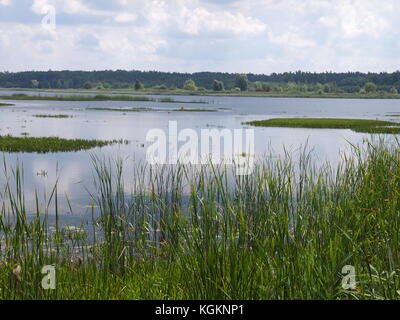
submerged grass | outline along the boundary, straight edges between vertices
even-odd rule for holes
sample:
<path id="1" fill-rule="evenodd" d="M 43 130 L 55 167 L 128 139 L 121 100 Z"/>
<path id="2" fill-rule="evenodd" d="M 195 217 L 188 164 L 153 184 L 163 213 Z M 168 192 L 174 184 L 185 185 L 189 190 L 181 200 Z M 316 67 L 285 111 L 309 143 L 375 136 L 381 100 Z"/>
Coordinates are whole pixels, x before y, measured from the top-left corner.
<path id="1" fill-rule="evenodd" d="M 0 136 L 0 151 L 5 152 L 11 152 L 15 153 L 19 152 L 36 153 L 70 152 L 91 149 L 97 147 L 102 147 L 113 144 L 120 143 L 127 143 L 126 141 L 120 140 L 112 140 L 108 141 L 98 140 L 70 139 L 64 139 L 56 137 L 22 137 L 4 136 Z"/>
<path id="2" fill-rule="evenodd" d="M 368 133 L 380 133 L 384 134 L 387 133 L 396 134 L 400 133 L 400 124 L 395 122 L 378 120 L 360 119 L 351 119 L 329 118 L 274 118 L 274 119 L 246 122 L 246 124 L 264 127 L 282 127 L 297 128 L 340 129 L 350 129 L 357 132 Z"/>
<path id="3" fill-rule="evenodd" d="M 93 157 L 95 192 L 91 193 L 93 205 L 99 208 L 99 216 L 92 212 L 92 218 L 82 223 L 87 233 L 92 227 L 94 237 L 75 236 L 74 229 L 65 231 L 61 226 L 56 184 L 45 206 L 41 206 L 37 195 L 36 208 L 25 208 L 22 168 L 17 165 L 10 169 L 4 162 L 5 187 L 1 193 L 3 200 L 0 223 L 0 299 L 363 299 L 398 299 L 400 286 L 400 158 L 399 143 L 389 144 L 382 141 L 377 143 L 366 142 L 363 147 L 353 147 L 351 154 L 343 154 L 340 164 L 334 168 L 327 164 L 319 169 L 315 166 L 310 153 L 303 152 L 297 161 L 289 153 L 280 159 L 266 158 L 255 166 L 252 176 L 235 176 L 225 167 L 203 167 L 197 170 L 184 165 L 152 167 L 136 165 L 134 175 L 135 181 L 131 196 L 125 193 L 123 161 L 109 161 Z M 43 290 L 41 286 L 43 265 L 54 265 L 56 269 L 56 290 Z M 342 289 L 343 266 L 352 265 L 356 273 L 356 286 L 351 290 Z M 17 283 L 8 277 L 12 269 L 20 272 Z M 48 221 L 49 212 L 55 212 L 55 224 Z"/>

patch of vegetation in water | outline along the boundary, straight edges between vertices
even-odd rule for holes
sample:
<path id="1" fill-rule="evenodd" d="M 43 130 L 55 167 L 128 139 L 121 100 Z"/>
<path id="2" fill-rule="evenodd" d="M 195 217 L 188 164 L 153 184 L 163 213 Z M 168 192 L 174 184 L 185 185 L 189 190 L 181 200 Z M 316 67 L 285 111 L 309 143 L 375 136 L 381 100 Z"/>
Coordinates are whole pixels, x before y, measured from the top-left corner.
<path id="1" fill-rule="evenodd" d="M 164 103 L 189 103 L 202 104 L 206 104 L 210 103 L 208 101 L 200 100 L 182 101 L 176 100 L 170 97 L 164 97 L 166 98 L 161 98 L 157 101 Z"/>
<path id="2" fill-rule="evenodd" d="M 33 115 L 33 117 L 40 118 L 71 118 L 74 116 L 63 114 L 52 115 L 48 114 L 36 114 L 38 115 Z"/>
<path id="3" fill-rule="evenodd" d="M 245 124 L 262 127 L 276 127 L 299 128 L 331 129 L 350 129 L 356 132 L 364 133 L 389 134 L 396 134 L 400 133 L 400 124 L 388 121 L 363 119 L 351 119 L 329 118 L 275 118 L 271 119 L 246 122 Z"/>
<path id="4" fill-rule="evenodd" d="M 193 108 L 187 109 L 189 108 L 180 107 L 182 108 L 172 110 L 172 111 L 187 112 L 218 112 L 218 110 L 212 109 L 205 109 L 197 108 Z"/>
<path id="5" fill-rule="evenodd" d="M 56 96 L 58 95 L 52 96 L 34 95 L 18 94 L 14 94 L 10 95 L 0 95 L 0 99 L 11 100 L 39 100 L 62 101 L 156 101 L 150 97 L 140 96 L 118 95 L 96 95 L 92 96 L 84 95 L 62 95 Z"/>
<path id="6" fill-rule="evenodd" d="M 8 135 L 6 136 L 0 136 L 0 152 L 6 152 L 17 153 L 21 152 L 34 153 L 44 153 L 67 152 L 86 150 L 98 147 L 102 147 L 114 144 L 126 144 L 129 142 L 125 140 L 97 140 L 75 139 L 64 139 L 56 137 L 15 137 Z"/>
<path id="7" fill-rule="evenodd" d="M 386 114 L 388 115 L 384 115 L 387 117 L 400 117 L 400 114 Z"/>
<path id="8" fill-rule="evenodd" d="M 5 106 L 14 106 L 14 104 L 4 103 L 0 103 L 0 107 Z"/>
<path id="9" fill-rule="evenodd" d="M 107 111 L 111 111 L 126 112 L 133 112 L 150 111 L 154 110 L 156 109 L 146 107 L 142 107 L 126 108 L 109 108 L 93 107 L 89 107 L 91 108 L 87 108 L 87 110 Z"/>

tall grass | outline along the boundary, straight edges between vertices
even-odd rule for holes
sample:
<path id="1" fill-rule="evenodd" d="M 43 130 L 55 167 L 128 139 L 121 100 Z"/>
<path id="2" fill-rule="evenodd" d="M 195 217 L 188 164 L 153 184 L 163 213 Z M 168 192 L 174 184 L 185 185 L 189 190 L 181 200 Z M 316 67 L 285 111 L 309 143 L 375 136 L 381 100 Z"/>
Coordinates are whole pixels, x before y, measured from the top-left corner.
<path id="1" fill-rule="evenodd" d="M 2 194 L 1 225 L 0 299 L 109 299 L 113 298 L 126 299 L 397 299 L 399 287 L 400 173 L 400 151 L 398 143 L 387 143 L 380 141 L 353 148 L 351 154 L 343 154 L 338 166 L 324 165 L 318 168 L 313 161 L 313 154 L 304 151 L 298 159 L 289 153 L 279 159 L 267 157 L 255 167 L 253 175 L 236 177 L 230 168 L 221 166 L 191 167 L 182 165 L 152 167 L 136 164 L 130 190 L 124 179 L 124 163 L 120 160 L 111 160 L 93 157 L 95 191 L 89 194 L 93 205 L 92 218 L 82 224 L 87 236 L 63 228 L 57 202 L 57 184 L 43 209 L 38 200 L 35 208 L 26 208 L 24 204 L 23 169 L 18 165 L 10 169 L 4 162 L 6 184 Z M 40 269 L 45 264 L 55 264 L 57 272 L 57 290 L 45 291 L 40 286 Z M 356 270 L 356 290 L 344 290 L 341 285 L 342 267 L 351 264 Z M 17 265 L 21 266 L 21 281 L 17 285 L 9 280 L 10 269 Z M 56 215 L 55 225 L 51 225 L 48 216 Z"/>

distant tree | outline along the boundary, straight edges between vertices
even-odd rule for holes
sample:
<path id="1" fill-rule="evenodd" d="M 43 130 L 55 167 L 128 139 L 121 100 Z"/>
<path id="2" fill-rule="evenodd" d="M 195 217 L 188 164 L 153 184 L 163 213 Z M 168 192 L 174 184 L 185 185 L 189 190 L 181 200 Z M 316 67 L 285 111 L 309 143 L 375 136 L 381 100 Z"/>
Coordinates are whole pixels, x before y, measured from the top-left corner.
<path id="1" fill-rule="evenodd" d="M 97 82 L 96 89 L 97 90 L 104 90 L 105 89 L 103 83 L 99 82 L 98 84 Z"/>
<path id="2" fill-rule="evenodd" d="M 272 89 L 270 84 L 266 82 L 263 82 L 262 85 L 262 91 L 266 92 L 270 92 Z"/>
<path id="3" fill-rule="evenodd" d="M 136 80 L 134 84 L 134 88 L 136 91 L 144 89 L 144 87 L 143 83 L 138 80 Z"/>
<path id="4" fill-rule="evenodd" d="M 63 87 L 63 82 L 60 80 L 58 80 L 56 84 L 56 88 L 58 89 L 62 89 Z"/>
<path id="5" fill-rule="evenodd" d="M 38 88 L 39 86 L 39 81 L 37 80 L 31 80 L 31 84 L 32 88 Z"/>
<path id="6" fill-rule="evenodd" d="M 160 90 L 166 90 L 168 89 L 166 85 L 162 84 L 163 85 L 157 85 L 152 87 L 153 89 Z"/>
<path id="7" fill-rule="evenodd" d="M 213 83 L 213 90 L 216 91 L 224 91 L 224 83 L 222 81 L 214 80 Z"/>
<path id="8" fill-rule="evenodd" d="M 327 84 L 325 84 L 323 88 L 323 90 L 326 94 L 327 93 L 331 92 L 331 87 Z"/>
<path id="9" fill-rule="evenodd" d="M 243 74 L 239 74 L 241 75 L 237 75 L 235 79 L 235 87 L 240 88 L 241 91 L 247 91 L 248 89 L 248 80 L 247 75 Z"/>
<path id="10" fill-rule="evenodd" d="M 184 90 L 188 90 L 193 91 L 197 90 L 197 88 L 195 82 L 191 79 L 187 80 L 186 80 L 183 87 Z"/>
<path id="11" fill-rule="evenodd" d="M 317 83 L 316 86 L 316 90 L 317 92 L 322 91 L 324 90 L 324 86 L 320 83 Z"/>
<path id="12" fill-rule="evenodd" d="M 289 82 L 287 86 L 287 90 L 290 92 L 294 92 L 298 91 L 298 87 L 296 83 L 290 82 Z"/>
<path id="13" fill-rule="evenodd" d="M 398 94 L 398 90 L 394 87 L 393 87 L 390 89 L 390 93 L 393 94 L 397 95 Z"/>
<path id="14" fill-rule="evenodd" d="M 367 82 L 364 87 L 365 92 L 368 93 L 372 93 L 376 91 L 377 89 L 377 85 L 376 87 L 375 83 L 371 82 Z"/>
<path id="15" fill-rule="evenodd" d="M 299 86 L 299 90 L 302 92 L 307 92 L 308 90 L 308 86 L 306 84 L 302 84 L 304 85 Z"/>
<path id="16" fill-rule="evenodd" d="M 92 89 L 93 88 L 93 84 L 89 81 L 88 81 L 84 83 L 83 88 L 86 89 Z"/>
<path id="17" fill-rule="evenodd" d="M 258 81 L 254 83 L 254 90 L 257 91 L 263 91 L 262 82 Z"/>

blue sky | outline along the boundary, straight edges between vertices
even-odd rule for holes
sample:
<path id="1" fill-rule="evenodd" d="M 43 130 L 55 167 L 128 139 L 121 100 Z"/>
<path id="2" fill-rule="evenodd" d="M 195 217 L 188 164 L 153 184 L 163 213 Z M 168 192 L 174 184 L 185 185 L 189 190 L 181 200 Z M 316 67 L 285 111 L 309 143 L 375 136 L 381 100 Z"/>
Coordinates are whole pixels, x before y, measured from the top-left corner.
<path id="1" fill-rule="evenodd" d="M 398 0 L 250 0 L 243 1 L 229 0 L 17 0 L 0 0 L 0 71 L 45 70 L 72 70 L 127 69 L 187 72 L 208 71 L 268 73 L 300 70 L 309 71 L 394 71 L 400 69 L 400 4 Z M 51 21 L 53 9 L 55 13 L 55 28 L 43 27 L 42 20 Z"/>

